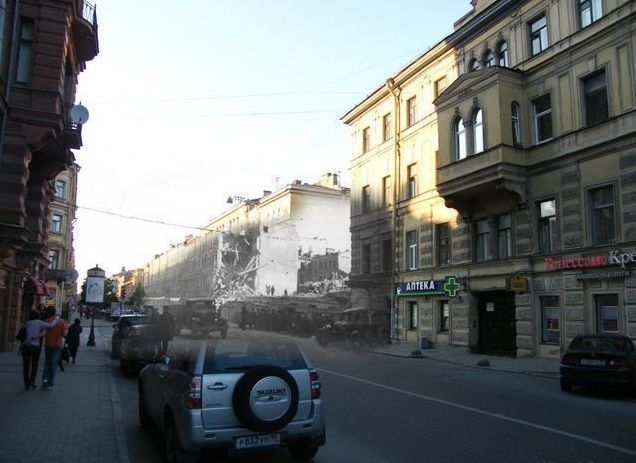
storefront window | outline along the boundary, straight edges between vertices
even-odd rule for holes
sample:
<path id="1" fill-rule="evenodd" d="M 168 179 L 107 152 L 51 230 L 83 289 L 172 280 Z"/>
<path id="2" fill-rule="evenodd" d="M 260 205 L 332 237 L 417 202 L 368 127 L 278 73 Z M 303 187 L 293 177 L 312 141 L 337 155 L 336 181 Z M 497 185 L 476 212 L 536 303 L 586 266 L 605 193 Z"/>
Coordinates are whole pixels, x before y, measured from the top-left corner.
<path id="1" fill-rule="evenodd" d="M 598 327 L 598 333 L 615 333 L 619 332 L 618 314 L 619 310 L 618 303 L 618 295 L 614 294 L 609 294 L 605 295 L 600 295 L 596 296 L 596 304 Z"/>
<path id="2" fill-rule="evenodd" d="M 542 342 L 547 343 L 552 343 L 559 344 L 560 332 L 559 315 L 560 309 L 559 298 L 556 296 L 547 296 L 541 298 L 542 316 Z"/>
<path id="3" fill-rule="evenodd" d="M 440 321 L 439 330 L 441 332 L 445 332 L 449 331 L 449 301 L 440 301 L 439 304 Z"/>
<path id="4" fill-rule="evenodd" d="M 417 302 L 413 301 L 408 302 L 409 308 L 409 330 L 413 330 L 417 329 L 418 325 L 418 311 Z"/>

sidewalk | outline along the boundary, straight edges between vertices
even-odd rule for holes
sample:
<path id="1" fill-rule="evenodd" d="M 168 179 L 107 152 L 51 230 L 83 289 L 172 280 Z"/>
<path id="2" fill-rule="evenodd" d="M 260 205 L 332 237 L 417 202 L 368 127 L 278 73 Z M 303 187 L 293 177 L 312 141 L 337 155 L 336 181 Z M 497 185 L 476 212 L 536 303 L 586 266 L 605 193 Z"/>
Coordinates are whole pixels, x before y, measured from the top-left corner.
<path id="1" fill-rule="evenodd" d="M 22 377 L 22 359 L 16 352 L 0 353 L 0 427 L 3 431 L 0 441 L 0 462 L 5 463 L 71 462 L 76 463 L 95 463 L 128 462 L 127 451 L 122 431 L 119 399 L 112 377 L 112 366 L 106 350 L 112 324 L 106 321 L 95 321 L 96 347 L 87 347 L 86 343 L 90 330 L 90 321 L 82 319 L 83 332 L 76 365 L 65 364 L 65 371 L 57 371 L 54 390 L 41 390 L 40 386 L 44 355 L 41 355 L 37 379 L 38 389 L 25 392 Z"/>
<path id="2" fill-rule="evenodd" d="M 421 356 L 412 355 L 413 351 L 418 350 L 415 344 L 397 343 L 370 347 L 366 350 L 374 353 L 407 358 L 423 358 L 450 363 L 467 367 L 532 375 L 554 378 L 559 378 L 559 359 L 531 358 L 519 358 L 477 354 L 470 353 L 467 347 L 456 347 L 429 349 L 419 349 Z M 477 365 L 485 360 L 489 361 L 487 366 Z"/>

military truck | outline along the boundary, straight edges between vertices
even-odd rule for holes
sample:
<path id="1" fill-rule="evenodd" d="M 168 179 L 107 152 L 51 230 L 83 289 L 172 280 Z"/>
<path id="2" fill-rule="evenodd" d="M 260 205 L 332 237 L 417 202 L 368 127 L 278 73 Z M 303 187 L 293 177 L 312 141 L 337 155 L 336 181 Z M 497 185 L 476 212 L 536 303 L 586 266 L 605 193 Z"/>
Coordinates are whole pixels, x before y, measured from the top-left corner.
<path id="1" fill-rule="evenodd" d="M 221 338 L 226 338 L 228 332 L 229 326 L 227 318 L 221 317 L 221 309 L 217 305 L 215 300 L 210 298 L 195 298 L 191 299 L 186 299 L 184 304 L 180 305 L 174 305 L 169 307 L 171 313 L 175 319 L 175 327 L 177 335 L 186 335 L 194 337 L 203 337 L 207 336 L 211 333 L 220 333 Z"/>
<path id="2" fill-rule="evenodd" d="M 363 308 L 351 308 L 345 310 L 336 316 L 336 320 L 332 323 L 327 323 L 320 329 L 316 335 L 316 339 L 322 347 L 333 341 L 343 341 L 349 343 L 354 346 L 364 343 L 382 342 L 388 340 L 389 334 L 389 317 L 388 312 Z"/>

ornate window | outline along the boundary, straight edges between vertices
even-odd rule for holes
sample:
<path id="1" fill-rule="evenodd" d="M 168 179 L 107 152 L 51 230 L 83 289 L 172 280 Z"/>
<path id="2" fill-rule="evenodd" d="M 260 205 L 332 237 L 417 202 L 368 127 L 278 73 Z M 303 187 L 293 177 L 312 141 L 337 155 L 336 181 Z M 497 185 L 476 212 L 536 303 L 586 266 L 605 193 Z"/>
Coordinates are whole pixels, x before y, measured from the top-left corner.
<path id="1" fill-rule="evenodd" d="M 475 58 L 474 58 L 470 61 L 469 66 L 469 70 L 470 72 L 475 71 L 480 69 L 479 61 Z"/>
<path id="2" fill-rule="evenodd" d="M 503 40 L 503 41 L 499 42 L 496 53 L 498 65 L 502 67 L 509 67 L 509 53 L 507 41 Z"/>
<path id="3" fill-rule="evenodd" d="M 466 133 L 465 126 L 461 117 L 458 117 L 454 123 L 455 159 L 460 160 L 466 158 L 467 154 L 466 137 Z"/>
<path id="4" fill-rule="evenodd" d="M 484 54 L 484 66 L 487 68 L 494 66 L 495 66 L 495 57 L 493 53 L 489 48 Z"/>
<path id="5" fill-rule="evenodd" d="M 474 148 L 474 154 L 478 154 L 484 150 L 484 133 L 483 116 L 483 112 L 481 108 L 477 108 L 473 113 L 472 123 Z"/>
<path id="6" fill-rule="evenodd" d="M 521 134 L 520 113 L 520 109 L 518 103 L 514 102 L 511 105 L 511 118 L 512 138 L 513 144 L 516 145 L 521 146 Z"/>

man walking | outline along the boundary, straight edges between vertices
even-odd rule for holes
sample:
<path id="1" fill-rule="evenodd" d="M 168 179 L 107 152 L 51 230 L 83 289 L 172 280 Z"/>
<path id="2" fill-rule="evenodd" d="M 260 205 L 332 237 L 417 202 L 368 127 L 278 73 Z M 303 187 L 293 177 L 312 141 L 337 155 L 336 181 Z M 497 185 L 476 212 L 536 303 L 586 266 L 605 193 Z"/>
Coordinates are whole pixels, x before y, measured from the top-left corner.
<path id="1" fill-rule="evenodd" d="M 58 323 L 46 332 L 44 340 L 45 352 L 45 360 L 42 381 L 42 388 L 46 390 L 53 389 L 56 371 L 61 359 L 61 352 L 64 342 L 64 337 L 66 330 L 66 323 L 61 318 Z M 49 322 L 55 319 L 55 308 L 48 308 L 46 314 L 46 321 Z"/>
<path id="2" fill-rule="evenodd" d="M 72 357 L 72 363 L 75 364 L 76 358 L 77 353 L 80 342 L 80 334 L 82 333 L 81 320 L 77 317 L 69 328 L 66 337 L 66 341 L 69 348 L 70 354 L 71 359 Z"/>
<path id="3" fill-rule="evenodd" d="M 161 338 L 160 354 L 164 356 L 167 352 L 169 342 L 172 340 L 174 334 L 175 328 L 175 324 L 174 317 L 169 313 L 168 307 L 164 307 L 163 312 L 159 318 L 159 324 L 160 328 Z"/>

